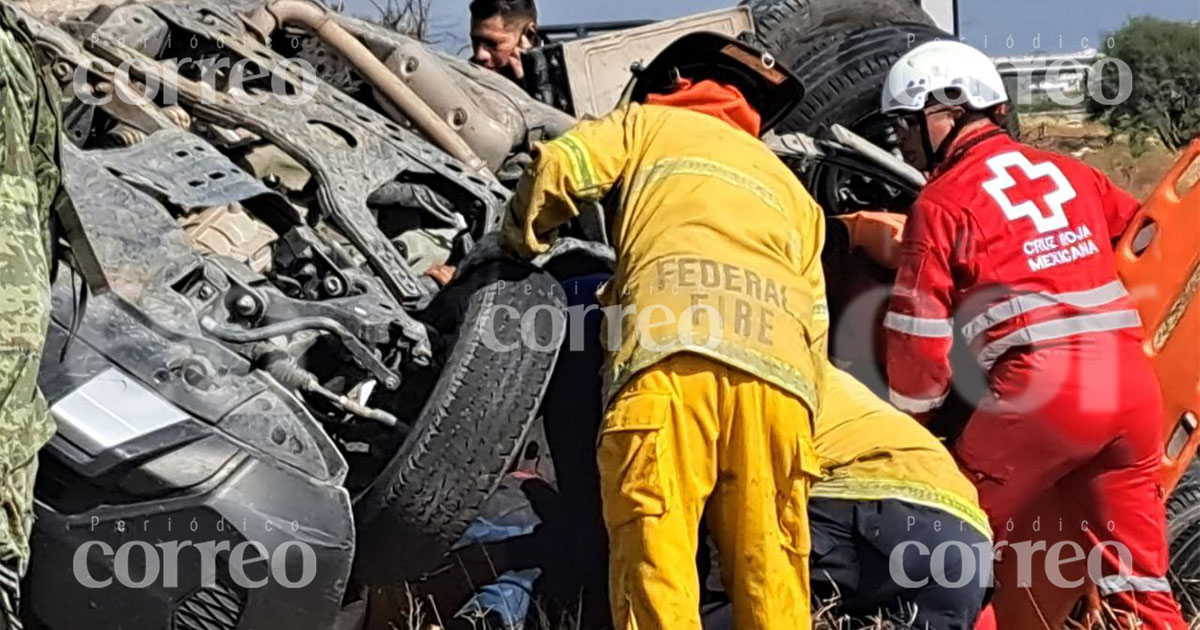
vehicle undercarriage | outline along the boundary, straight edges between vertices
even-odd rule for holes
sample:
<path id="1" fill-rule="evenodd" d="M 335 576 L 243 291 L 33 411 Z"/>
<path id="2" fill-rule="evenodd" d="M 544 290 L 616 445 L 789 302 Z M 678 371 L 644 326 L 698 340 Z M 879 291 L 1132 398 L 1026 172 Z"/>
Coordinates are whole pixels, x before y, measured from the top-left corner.
<path id="1" fill-rule="evenodd" d="M 552 253 L 528 265 L 497 256 L 493 233 L 536 142 L 560 135 L 576 120 L 507 81 L 382 27 L 292 1 L 152 0 L 69 15 L 53 24 L 25 17 L 64 95 L 63 200 L 58 209 L 60 260 L 53 287 L 53 319 L 40 380 L 60 429 L 41 457 L 28 606 L 35 623 L 47 628 L 349 628 L 363 612 L 353 606 L 364 587 L 418 579 L 447 565 L 447 556 L 526 449 L 559 354 L 550 325 L 497 315 L 499 304 L 523 312 L 566 307 L 563 281 L 609 268 L 603 227 L 582 219 Z M 940 36 L 915 3 L 867 3 L 826 23 L 804 23 L 785 0 L 750 2 L 760 41 L 811 80 L 809 98 L 770 143 L 831 215 L 863 209 L 904 208 L 924 181 L 885 150 L 890 130 L 877 112 L 877 83 L 886 64 L 917 38 Z M 833 294 L 860 279 L 886 284 L 886 273 L 850 251 L 845 236 L 833 230 L 826 254 Z M 426 272 L 446 264 L 458 269 L 445 287 Z M 556 103 L 552 84 L 528 88 Z M 856 85 L 840 79 L 851 72 L 873 78 Z"/>

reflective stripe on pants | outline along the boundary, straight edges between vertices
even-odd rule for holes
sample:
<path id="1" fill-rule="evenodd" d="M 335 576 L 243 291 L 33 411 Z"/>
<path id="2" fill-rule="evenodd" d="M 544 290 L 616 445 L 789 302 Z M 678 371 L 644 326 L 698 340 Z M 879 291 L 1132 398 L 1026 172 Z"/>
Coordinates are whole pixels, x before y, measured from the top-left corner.
<path id="1" fill-rule="evenodd" d="M 1145 577 L 1116 575 L 1103 578 L 1096 584 L 1102 596 L 1109 596 L 1127 592 L 1160 593 L 1171 593 L 1170 585 L 1166 577 Z"/>
<path id="2" fill-rule="evenodd" d="M 1083 569 L 1092 562 L 1056 563 L 1060 570 L 1077 570 L 1103 587 L 1116 587 L 1104 575 L 1164 576 L 1168 565 L 1164 505 L 1158 477 L 1162 454 L 1162 402 L 1156 378 L 1139 344 L 1111 334 L 1088 343 L 1039 349 L 999 363 L 992 373 L 993 395 L 980 404 L 954 449 L 963 468 L 976 479 L 981 504 L 990 518 L 998 543 L 1006 542 L 1013 547 L 1028 542 L 1052 548 L 1061 540 L 1083 543 L 1088 553 L 1099 552 L 1099 575 L 1090 575 Z M 1021 554 L 1004 549 L 996 568 L 995 616 L 999 630 L 1026 630 L 1035 627 L 1024 612 L 1052 574 L 1037 555 L 1020 560 Z M 1143 621 L 1145 630 L 1179 630 L 1187 627 L 1171 594 L 1156 582 L 1139 579 L 1108 590 L 1108 604 Z M 1097 364 L 1110 366 L 1119 371 L 1106 379 L 1087 377 Z"/>

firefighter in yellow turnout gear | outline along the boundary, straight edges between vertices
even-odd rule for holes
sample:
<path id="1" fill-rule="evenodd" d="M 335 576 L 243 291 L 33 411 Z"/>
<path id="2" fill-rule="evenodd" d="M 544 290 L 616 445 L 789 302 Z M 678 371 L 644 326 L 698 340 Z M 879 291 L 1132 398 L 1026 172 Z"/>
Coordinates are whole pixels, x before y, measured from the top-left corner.
<path id="1" fill-rule="evenodd" d="M 822 212 L 789 170 L 757 138 L 790 110 L 803 94 L 798 81 L 766 55 L 732 39 L 705 33 L 688 35 L 671 45 L 635 78 L 629 103 L 603 119 L 585 122 L 557 140 L 541 145 L 536 161 L 522 181 L 502 232 L 507 248 L 527 258 L 547 250 L 559 227 L 580 213 L 584 203 L 618 196 L 610 222 L 618 269 L 600 299 L 604 306 L 621 306 L 619 343 L 610 348 L 605 377 L 608 411 L 601 431 L 598 454 L 606 525 L 610 536 L 611 605 L 617 629 L 699 629 L 699 586 L 695 561 L 699 524 L 706 505 L 733 601 L 736 628 L 810 628 L 808 487 L 819 470 L 812 448 L 812 419 L 820 410 L 828 321 L 819 256 L 825 235 Z"/>
<path id="2" fill-rule="evenodd" d="M 809 566 L 814 601 L 829 602 L 833 616 L 874 627 L 876 618 L 925 630 L 973 630 L 991 579 L 991 531 L 973 485 L 960 470 L 946 447 L 917 421 L 892 407 L 848 374 L 827 363 L 822 410 L 815 423 L 814 444 L 823 474 L 810 489 L 808 511 L 812 540 Z M 706 617 L 706 628 L 739 628 L 725 622 L 726 610 L 715 606 Z M 711 599 L 719 597 L 711 591 L 705 594 Z"/>
<path id="3" fill-rule="evenodd" d="M 836 600 L 836 614 L 862 618 L 882 616 L 900 621 L 899 625 L 941 630 L 971 630 L 975 626 L 991 576 L 991 531 L 975 490 L 944 445 L 913 418 L 895 409 L 845 372 L 828 365 L 823 406 L 815 428 L 815 447 L 823 473 L 810 492 L 809 515 L 814 535 L 810 563 L 814 589 L 819 600 Z"/>
<path id="4" fill-rule="evenodd" d="M 851 500 L 899 500 L 944 511 L 986 536 L 992 534 L 986 516 L 979 505 L 976 489 L 961 471 L 945 446 L 913 418 L 894 408 L 848 374 L 829 365 L 827 374 L 825 404 L 816 428 L 815 445 L 824 475 L 813 489 L 813 496 Z"/>

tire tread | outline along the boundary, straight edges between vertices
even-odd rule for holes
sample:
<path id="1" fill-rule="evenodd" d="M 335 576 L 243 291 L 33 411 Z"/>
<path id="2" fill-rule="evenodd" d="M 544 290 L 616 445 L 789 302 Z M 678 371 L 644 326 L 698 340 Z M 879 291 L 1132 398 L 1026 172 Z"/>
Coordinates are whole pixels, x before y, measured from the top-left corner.
<path id="1" fill-rule="evenodd" d="M 467 294 L 468 303 L 439 378 L 417 420 L 412 434 L 355 506 L 360 525 L 360 545 L 371 549 L 360 555 L 355 571 L 372 579 L 413 579 L 436 567 L 476 517 L 481 506 L 497 488 L 520 454 L 549 380 L 557 352 L 540 352 L 521 343 L 511 352 L 489 348 L 483 338 L 484 316 L 495 305 L 509 305 L 521 312 L 544 304 L 563 309 L 565 302 L 561 287 L 548 274 L 532 269 L 522 280 L 504 280 L 495 269 L 483 269 L 476 273 L 490 273 L 479 290 Z M 495 331 L 505 344 L 513 329 Z M 540 344 L 548 340 L 549 331 L 537 331 Z"/>

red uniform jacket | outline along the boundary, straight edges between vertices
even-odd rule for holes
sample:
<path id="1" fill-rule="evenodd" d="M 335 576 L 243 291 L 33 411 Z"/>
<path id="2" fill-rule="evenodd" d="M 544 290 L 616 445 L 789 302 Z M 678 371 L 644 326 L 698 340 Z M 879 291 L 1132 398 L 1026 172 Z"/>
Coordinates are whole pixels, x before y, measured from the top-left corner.
<path id="1" fill-rule="evenodd" d="M 1100 333 L 1128 335 L 1137 342 L 1141 334 L 1139 317 L 1116 273 L 1112 243 L 1125 229 L 1140 205 L 1132 196 L 1113 185 L 1103 174 L 1076 160 L 1022 145 L 993 127 L 962 137 L 960 147 L 935 174 L 918 199 L 904 232 L 900 267 L 886 320 L 888 374 L 893 404 L 910 413 L 926 413 L 942 404 L 950 388 L 951 371 L 948 356 L 957 329 L 986 369 L 1014 355 L 1048 343 L 1067 343 Z"/>

